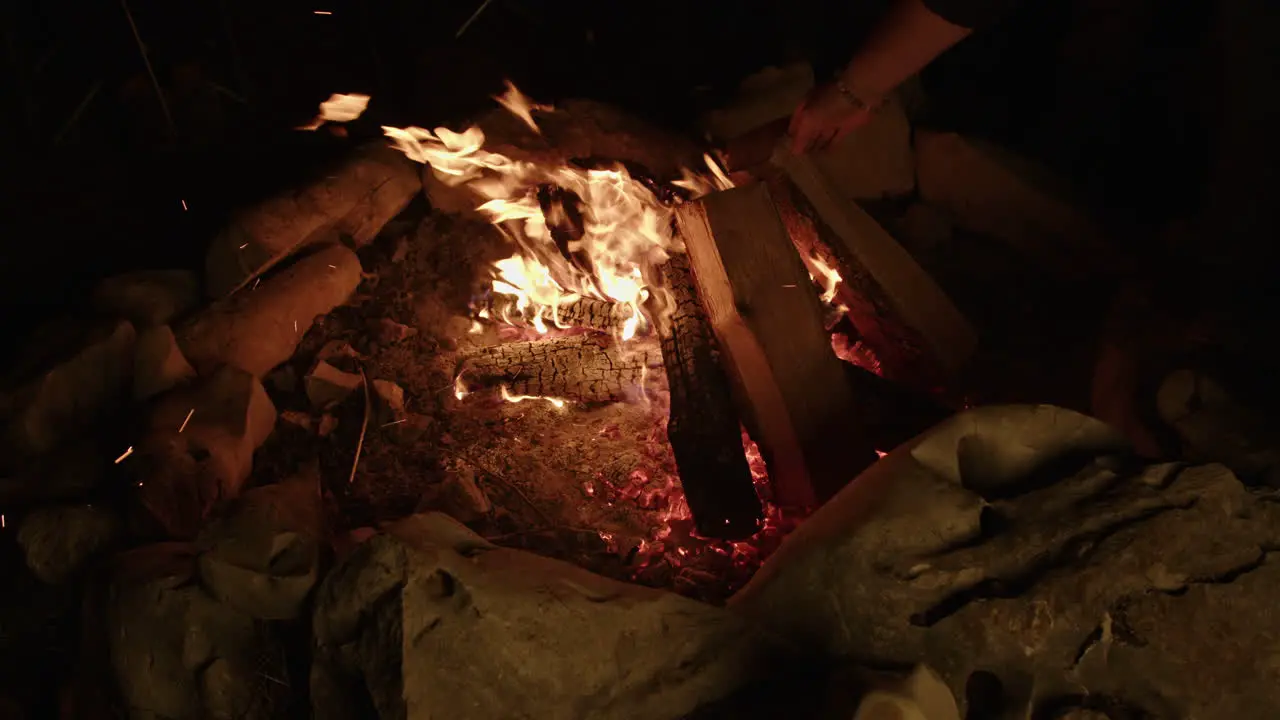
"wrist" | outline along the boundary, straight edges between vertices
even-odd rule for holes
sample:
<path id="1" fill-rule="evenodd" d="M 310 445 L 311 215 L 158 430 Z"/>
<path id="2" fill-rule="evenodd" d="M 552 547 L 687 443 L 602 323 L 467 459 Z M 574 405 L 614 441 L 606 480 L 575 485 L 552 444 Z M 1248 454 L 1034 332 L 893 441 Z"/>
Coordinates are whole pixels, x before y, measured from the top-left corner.
<path id="1" fill-rule="evenodd" d="M 861 84 L 854 82 L 850 82 L 845 73 L 840 73 L 833 82 L 834 87 L 844 101 L 858 111 L 874 112 L 885 102 L 884 94 L 869 91 Z"/>

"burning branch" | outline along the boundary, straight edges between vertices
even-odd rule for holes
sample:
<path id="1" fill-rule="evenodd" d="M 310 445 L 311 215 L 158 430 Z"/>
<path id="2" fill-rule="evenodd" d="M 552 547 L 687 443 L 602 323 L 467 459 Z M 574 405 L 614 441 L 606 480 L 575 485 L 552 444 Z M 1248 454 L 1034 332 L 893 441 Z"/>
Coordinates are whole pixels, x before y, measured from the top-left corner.
<path id="1" fill-rule="evenodd" d="M 623 350 L 607 336 L 591 334 L 503 344 L 474 351 L 463 356 L 458 372 L 465 372 L 470 387 L 505 387 L 509 395 L 565 398 L 587 403 L 620 401 L 637 395 L 650 368 L 658 366 L 661 361 L 655 349 L 638 343 Z"/>

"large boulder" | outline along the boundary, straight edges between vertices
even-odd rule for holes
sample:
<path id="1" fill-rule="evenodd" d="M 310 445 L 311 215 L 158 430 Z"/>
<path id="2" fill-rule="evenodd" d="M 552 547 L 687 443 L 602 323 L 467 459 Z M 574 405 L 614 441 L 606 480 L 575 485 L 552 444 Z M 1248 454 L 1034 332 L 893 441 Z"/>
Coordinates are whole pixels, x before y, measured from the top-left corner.
<path id="1" fill-rule="evenodd" d="M 226 517 L 212 523 L 201 535 L 199 543 L 204 549 L 198 560 L 199 574 L 204 585 L 215 598 L 257 619 L 287 620 L 296 618 L 319 579 L 324 541 L 324 522 L 318 466 L 307 471 L 278 483 L 249 490 L 235 504 Z"/>
<path id="2" fill-rule="evenodd" d="M 178 718 L 221 718 L 229 720 L 269 720 L 284 716 L 289 690 L 289 676 L 281 643 L 271 625 L 253 618 L 210 597 L 194 580 L 194 550 L 188 545 L 172 543 L 144 547 L 119 556 L 110 589 L 105 621 L 111 662 L 119 692 L 131 720 L 164 720 Z"/>
<path id="3" fill-rule="evenodd" d="M 137 497 L 142 507 L 168 537 L 192 539 L 217 504 L 235 499 L 252 471 L 253 454 L 273 431 L 278 414 L 261 383 L 249 373 L 232 366 L 226 366 L 200 383 L 164 395 L 150 414 L 148 433 L 129 466 L 137 476 Z"/>
<path id="4" fill-rule="evenodd" d="M 889 667 L 924 662 L 936 669 L 958 699 L 971 706 L 966 692 L 974 682 L 996 685 L 1009 717 L 1058 717 L 1075 709 L 1153 717 L 1272 718 L 1280 704 L 1280 621 L 1270 589 L 1280 578 L 1280 566 L 1269 555 L 1280 543 L 1280 505 L 1250 492 L 1224 466 L 1143 465 L 1116 451 L 1124 446 L 1116 433 L 1102 423 L 1066 410 L 1044 406 L 987 407 L 963 413 L 892 452 L 862 475 L 798 529 L 731 603 L 733 608 L 778 634 L 784 634 L 817 656 Z"/>
<path id="5" fill-rule="evenodd" d="M 94 290 L 94 304 L 99 311 L 108 315 L 129 320 L 139 329 L 168 324 L 195 308 L 200 298 L 199 280 L 195 273 L 187 270 L 149 270 L 133 272 L 111 277 L 101 282 Z"/>
<path id="6" fill-rule="evenodd" d="M 109 548 L 118 540 L 121 530 L 119 518 L 106 507 L 88 505 L 44 507 L 27 515 L 19 526 L 17 540 L 23 551 L 27 565 L 34 575 L 42 581 L 51 584 L 60 584 L 78 575 L 92 559 Z"/>
<path id="7" fill-rule="evenodd" d="M 379 142 L 356 150 L 342 165 L 313 182 L 238 212 L 210 245 L 206 261 L 205 291 L 213 298 L 222 298 L 245 286 L 304 247 L 344 239 L 359 247 L 368 243 L 389 220 L 402 210 L 421 189 L 418 171 L 402 154 Z"/>
<path id="8" fill-rule="evenodd" d="M 233 364 L 260 378 L 291 357 L 305 334 L 316 320 L 347 300 L 359 284 L 361 277 L 361 264 L 355 253 L 341 245 L 329 245 L 301 258 L 257 286 L 216 302 L 175 329 L 176 339 L 184 355 L 201 374 L 207 374 L 224 364 Z"/>
<path id="9" fill-rule="evenodd" d="M 386 719 L 466 718 L 472 720 L 530 717 L 553 719 L 677 718 L 751 680 L 764 648 L 759 636 L 731 613 L 671 594 L 605 579 L 565 563 L 490 544 L 445 515 L 416 515 L 394 524 L 356 549 L 328 576 L 318 593 L 314 618 L 315 653 L 311 683 L 314 718 L 375 717 Z M 366 689 L 373 708 L 361 708 L 356 686 Z"/>
<path id="10" fill-rule="evenodd" d="M 134 348 L 137 334 L 130 322 L 122 321 L 94 334 L 73 354 L 44 371 L 11 394 L 0 397 L 0 415 L 8 424 L 5 440 L 9 450 L 24 456 L 36 455 L 48 452 L 118 409 L 128 396 L 134 361 Z"/>

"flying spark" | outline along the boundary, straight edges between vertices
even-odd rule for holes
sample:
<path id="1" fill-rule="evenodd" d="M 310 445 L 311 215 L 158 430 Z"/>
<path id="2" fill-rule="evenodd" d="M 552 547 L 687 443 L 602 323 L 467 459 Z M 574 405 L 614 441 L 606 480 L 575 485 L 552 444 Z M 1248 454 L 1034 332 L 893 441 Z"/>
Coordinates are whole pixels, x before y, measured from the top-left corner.
<path id="1" fill-rule="evenodd" d="M 181 425 L 178 431 L 180 434 L 184 431 L 192 417 L 194 413 L 194 407 L 189 412 L 184 420 Z"/>
<path id="2" fill-rule="evenodd" d="M 119 464 L 132 455 L 135 449 L 131 446 L 113 462 L 115 464 Z"/>

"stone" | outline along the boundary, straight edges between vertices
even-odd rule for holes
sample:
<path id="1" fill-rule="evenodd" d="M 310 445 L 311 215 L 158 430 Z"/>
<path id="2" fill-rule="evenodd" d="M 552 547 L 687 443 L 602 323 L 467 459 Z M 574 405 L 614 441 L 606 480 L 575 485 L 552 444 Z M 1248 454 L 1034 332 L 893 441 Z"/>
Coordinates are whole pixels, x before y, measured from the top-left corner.
<path id="1" fill-rule="evenodd" d="M 361 356 L 348 342 L 340 340 L 330 340 L 324 344 L 317 353 L 316 358 L 318 360 L 330 361 L 336 358 L 360 358 Z"/>
<path id="2" fill-rule="evenodd" d="M 1223 465 L 1148 468 L 1118 448 L 1115 432 L 1092 418 L 1049 406 L 998 406 L 966 411 L 889 453 L 798 528 L 729 605 L 766 631 L 791 639 L 805 656 L 887 667 L 923 662 L 934 669 L 966 712 L 966 688 L 973 679 L 991 675 L 1007 700 L 1006 717 L 1056 717 L 1075 708 L 1122 707 L 1139 716 L 1269 718 L 1280 705 L 1280 665 L 1256 662 L 1280 648 L 1280 616 L 1271 611 L 1273 583 L 1280 580 L 1273 548 L 1280 547 L 1280 506 L 1250 491 Z"/>
<path id="3" fill-rule="evenodd" d="M 372 329 L 377 342 L 386 345 L 394 344 L 417 335 L 417 330 L 387 318 L 380 318 Z"/>
<path id="4" fill-rule="evenodd" d="M 923 131 L 915 132 L 915 158 L 920 197 L 925 202 L 947 212 L 960 228 L 997 239 L 1043 268 L 1064 276 L 1103 271 L 1119 267 L 1102 228 L 1074 198 L 1062 182 L 1043 168 L 1002 148 L 954 133 Z"/>
<path id="5" fill-rule="evenodd" d="M 289 410 L 280 412 L 280 420 L 303 429 L 309 432 L 313 429 L 313 418 L 305 412 Z"/>
<path id="6" fill-rule="evenodd" d="M 23 458 L 48 452 L 119 410 L 128 395 L 134 364 L 136 331 L 128 321 L 120 321 L 89 340 L 73 355 L 43 372 L 10 395 L 0 398 L 0 416 L 8 422 L 4 440 L 10 451 Z"/>
<path id="7" fill-rule="evenodd" d="M 353 251 L 339 245 L 329 245 L 303 257 L 259 285 L 216 302 L 177 328 L 175 334 L 186 357 L 203 376 L 225 364 L 235 365 L 260 378 L 293 356 L 301 339 L 316 320 L 347 300 L 360 282 L 361 264 Z"/>
<path id="8" fill-rule="evenodd" d="M 489 514 L 494 509 L 487 495 L 477 482 L 475 471 L 464 467 L 454 472 L 447 474 L 441 485 L 440 502 L 444 511 L 453 518 L 464 523 L 474 522 Z"/>
<path id="9" fill-rule="evenodd" d="M 305 247 L 346 239 L 359 248 L 371 241 L 386 222 L 400 212 L 421 189 L 417 168 L 400 153 L 379 142 L 358 150 L 339 167 L 308 185 L 283 194 L 237 213 L 210 245 L 206 259 L 205 291 L 211 298 L 218 299 L 229 296 Z"/>
<path id="10" fill-rule="evenodd" d="M 1163 381 L 1156 392 L 1156 406 L 1160 419 L 1174 430 L 1180 441 L 1183 457 L 1193 462 L 1221 462 L 1246 480 L 1280 486 L 1280 429 L 1268 418 L 1237 400 L 1220 380 L 1205 372 L 1183 368 L 1172 371 Z"/>
<path id="11" fill-rule="evenodd" d="M 406 412 L 404 389 L 398 385 L 390 381 L 379 379 L 373 381 L 373 388 L 376 395 L 390 412 L 390 414 L 398 418 Z"/>
<path id="12" fill-rule="evenodd" d="M 889 228 L 895 238 L 916 257 L 928 257 L 946 249 L 953 239 L 954 229 L 950 220 L 945 213 L 923 202 L 912 202 L 897 222 L 891 222 Z"/>
<path id="13" fill-rule="evenodd" d="M 129 465 L 138 481 L 137 500 L 169 537 L 184 539 L 193 538 L 216 505 L 237 498 L 251 471 L 254 451 L 270 436 L 277 419 L 276 410 L 260 382 L 250 374 L 229 365 L 195 385 L 165 395 L 150 414 L 148 435 L 138 448 L 137 456 Z"/>
<path id="14" fill-rule="evenodd" d="M 24 554 L 28 568 L 43 582 L 54 585 L 62 584 L 78 576 L 89 562 L 114 545 L 120 536 L 121 524 L 118 517 L 106 508 L 90 505 L 48 507 L 36 510 L 24 517 L 18 529 L 17 540 Z"/>
<path id="15" fill-rule="evenodd" d="M 870 690 L 861 701 L 853 720 L 962 720 L 954 696 L 938 675 L 926 666 L 918 666 L 904 678 L 883 684 Z"/>
<path id="16" fill-rule="evenodd" d="M 99 312 L 118 318 L 126 319 L 140 329 L 169 324 L 195 309 L 200 299 L 199 280 L 196 273 L 186 270 L 175 269 L 171 270 L 146 270 L 114 276 L 101 282 L 94 291 L 94 303 Z"/>
<path id="17" fill-rule="evenodd" d="M 159 720 L 163 718 L 235 718 L 239 720 L 268 720 L 286 715 L 290 679 L 280 638 L 274 628 L 210 597 L 195 579 L 195 548 L 176 542 L 143 547 L 120 556 L 112 579 L 105 619 L 113 674 L 128 717 L 134 720 Z"/>
<path id="18" fill-rule="evenodd" d="M 767 652 L 765 640 L 732 614 L 673 594 L 609 580 L 563 562 L 492 545 L 445 515 L 411 515 L 356 547 L 326 578 L 317 593 L 313 623 L 314 653 L 311 682 L 313 716 L 319 720 L 360 717 L 358 686 L 378 718 L 413 720 L 436 718 L 502 719 L 518 717 L 608 720 L 612 718 L 676 719 L 751 682 Z"/>
<path id="19" fill-rule="evenodd" d="M 314 466 L 293 477 L 275 484 L 249 490 L 238 499 L 226 517 L 212 523 L 200 536 L 199 545 L 204 548 L 198 558 L 199 575 L 204 586 L 214 598 L 254 618 L 265 620 L 296 620 L 321 573 L 321 549 L 326 543 L 318 466 Z"/>
<path id="20" fill-rule="evenodd" d="M 343 372 L 321 359 L 304 379 L 304 386 L 307 397 L 313 408 L 320 410 L 342 402 L 361 386 L 363 380 L 361 375 Z"/>
<path id="21" fill-rule="evenodd" d="M 143 330 L 138 334 L 133 374 L 133 394 L 135 400 L 147 400 L 196 378 L 196 371 L 185 358 L 170 327 L 166 325 L 156 325 Z"/>
<path id="22" fill-rule="evenodd" d="M 337 429 L 339 420 L 334 415 L 326 413 L 320 417 L 317 428 L 317 433 L 319 437 L 328 437 Z"/>

